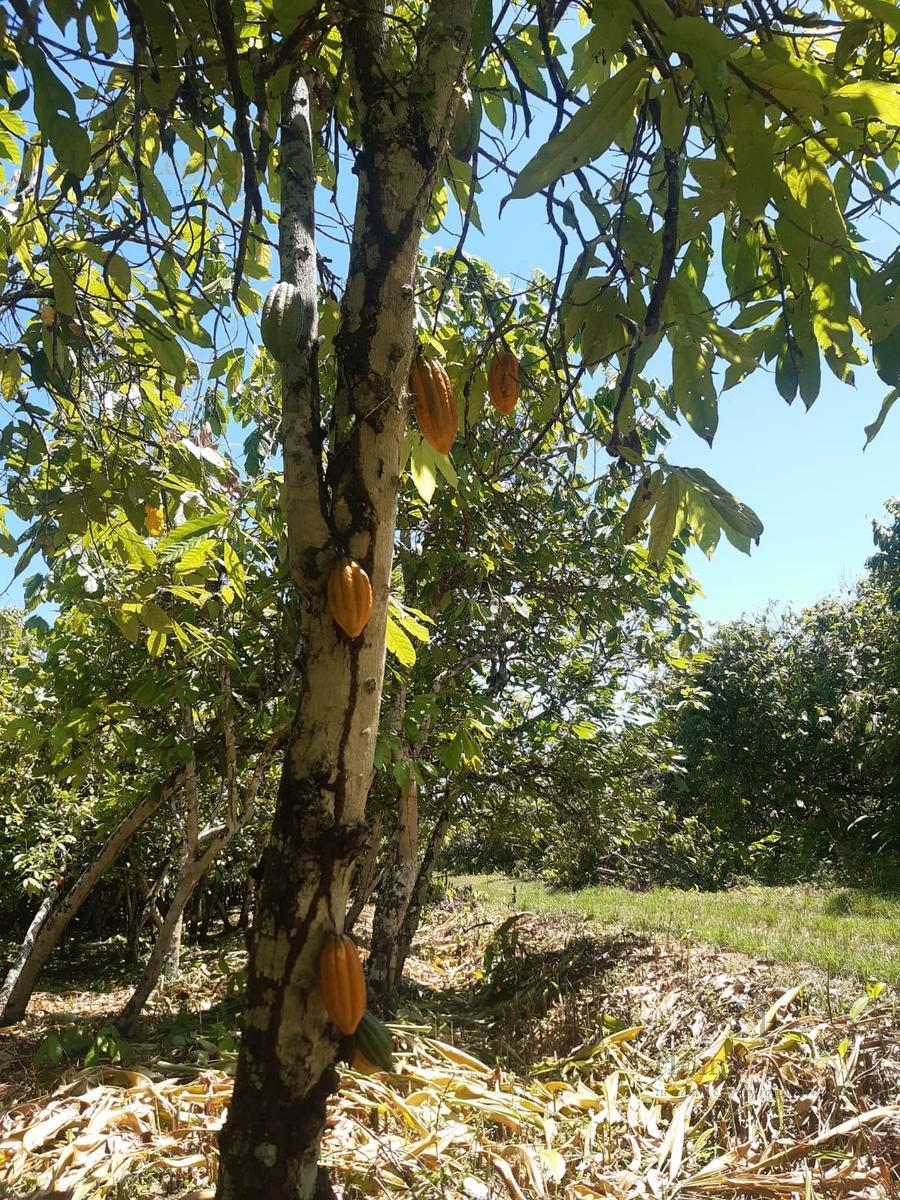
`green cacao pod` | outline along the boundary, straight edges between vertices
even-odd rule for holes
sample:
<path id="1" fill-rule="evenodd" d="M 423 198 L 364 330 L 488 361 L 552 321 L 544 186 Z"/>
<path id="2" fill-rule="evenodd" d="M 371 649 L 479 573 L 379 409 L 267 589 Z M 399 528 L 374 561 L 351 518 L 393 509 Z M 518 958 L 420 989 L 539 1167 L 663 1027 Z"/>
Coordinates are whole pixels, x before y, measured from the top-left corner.
<path id="1" fill-rule="evenodd" d="M 264 303 L 260 326 L 263 344 L 277 362 L 284 362 L 297 346 L 307 326 L 306 306 L 301 291 L 290 283 L 281 281 L 272 288 Z"/>
<path id="2" fill-rule="evenodd" d="M 460 161 L 468 163 L 471 159 L 478 144 L 480 132 L 482 109 L 480 100 L 467 86 L 465 91 L 461 94 L 449 140 L 450 153 Z"/>
<path id="3" fill-rule="evenodd" d="M 355 1051 L 360 1061 L 360 1067 L 364 1072 L 370 1066 L 382 1071 L 390 1071 L 392 1067 L 392 1040 L 390 1032 L 367 1008 L 355 1032 Z"/>

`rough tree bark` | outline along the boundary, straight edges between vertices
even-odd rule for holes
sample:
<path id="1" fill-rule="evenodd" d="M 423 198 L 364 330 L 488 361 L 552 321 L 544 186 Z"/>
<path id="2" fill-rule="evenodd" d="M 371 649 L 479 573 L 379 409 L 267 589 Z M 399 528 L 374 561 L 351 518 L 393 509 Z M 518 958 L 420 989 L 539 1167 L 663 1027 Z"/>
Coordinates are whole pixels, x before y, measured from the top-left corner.
<path id="1" fill-rule="evenodd" d="M 401 931 L 416 883 L 418 850 L 418 793 L 410 748 L 404 738 L 402 728 L 406 704 L 407 684 L 402 681 L 392 702 L 391 730 L 399 739 L 399 749 L 394 752 L 395 762 L 402 763 L 406 769 L 403 783 L 398 788 L 396 798 L 396 823 L 391 840 L 391 846 L 374 914 L 371 949 L 367 965 L 367 978 L 370 1006 L 386 1018 L 392 1015 L 394 995 L 399 978 L 397 962 Z"/>
<path id="2" fill-rule="evenodd" d="M 342 23 L 361 141 L 356 160 L 358 192 L 348 275 L 335 349 L 337 373 L 327 472 L 322 471 L 323 444 L 315 356 L 315 321 L 310 321 L 309 336 L 285 364 L 282 376 L 284 495 L 292 578 L 299 595 L 301 670 L 297 715 L 285 759 L 251 941 L 243 1034 L 231 1109 L 221 1137 L 220 1200 L 307 1200 L 332 1192 L 317 1159 L 328 1097 L 336 1089 L 337 1032 L 329 1025 L 315 982 L 315 964 L 325 931 L 342 928 L 352 865 L 364 838 L 365 801 L 372 774 L 384 666 L 385 632 L 407 380 L 412 355 L 414 281 L 422 224 L 454 111 L 469 41 L 473 0 L 437 0 L 426 11 L 412 67 L 391 53 L 382 5 L 369 0 Z M 301 289 L 312 314 L 315 304 L 314 182 L 308 88 L 297 67 L 282 104 L 280 276 Z M 348 640 L 330 619 L 326 604 L 326 575 L 348 553 L 364 567 L 373 583 L 372 617 L 360 638 Z"/>
<path id="3" fill-rule="evenodd" d="M 345 919 L 344 927 L 346 932 L 351 932 L 375 888 L 377 880 L 377 867 L 383 821 L 383 814 L 380 809 L 374 814 L 370 827 L 363 856 L 358 862 L 354 877 L 354 897 Z"/>
<path id="4" fill-rule="evenodd" d="M 117 858 L 137 829 L 153 816 L 183 785 L 185 774 L 181 767 L 159 785 L 139 804 L 128 813 L 106 840 L 94 860 L 87 866 L 71 888 L 54 906 L 29 947 L 23 946 L 23 952 L 8 973 L 0 994 L 0 1025 L 13 1024 L 23 1018 L 40 972 L 68 925 L 105 872 Z"/>
<path id="5" fill-rule="evenodd" d="M 176 933 L 182 922 L 185 908 L 197 886 L 213 862 L 252 818 L 259 789 L 272 756 L 284 740 L 285 731 L 279 728 L 274 731 L 258 756 L 251 776 L 241 796 L 242 804 L 238 812 L 238 786 L 236 770 L 236 757 L 230 687 L 227 681 L 227 670 L 223 669 L 223 731 L 226 750 L 227 778 L 227 813 L 223 824 L 200 831 L 199 826 L 199 804 L 194 759 L 187 764 L 185 782 L 185 833 L 181 865 L 173 896 L 157 935 L 149 959 L 133 992 L 116 1023 L 126 1035 L 133 1032 L 138 1018 L 161 974 Z"/>
<path id="6" fill-rule="evenodd" d="M 417 928 L 421 904 L 410 914 L 419 875 L 418 858 L 418 794 L 412 767 L 430 733 L 431 719 L 428 713 L 421 723 L 415 744 L 401 741 L 402 750 L 394 756 L 407 766 L 407 783 L 397 792 L 397 820 L 375 907 L 371 951 L 367 965 L 367 977 L 374 1008 L 385 1017 L 393 1016 L 394 994 L 403 974 L 403 966 L 409 946 Z M 408 687 L 404 681 L 398 690 L 391 725 L 395 734 L 401 735 Z M 433 680 L 431 691 L 435 698 L 451 678 L 468 664 L 463 662 L 446 669 Z M 410 919 L 412 923 L 404 950 L 403 933 Z"/>
<path id="7" fill-rule="evenodd" d="M 183 933 L 184 915 L 183 910 L 176 924 L 168 951 L 165 958 L 163 973 L 167 983 L 176 980 L 180 973 L 180 961 Z"/>
<path id="8" fill-rule="evenodd" d="M 418 870 L 411 898 L 408 905 L 399 936 L 396 957 L 396 982 L 401 979 L 407 958 L 414 938 L 419 926 L 422 910 L 428 895 L 436 859 L 443 846 L 450 827 L 451 818 L 449 809 L 443 809 L 434 825 Z"/>
<path id="9" fill-rule="evenodd" d="M 7 996 L 7 988 L 22 976 L 23 971 L 57 901 L 62 880 L 58 877 L 47 888 L 41 903 L 30 924 L 15 960 L 9 970 L 3 991 L 0 995 L 0 1002 Z M 0 1018 L 0 1024 L 9 1023 Z"/>

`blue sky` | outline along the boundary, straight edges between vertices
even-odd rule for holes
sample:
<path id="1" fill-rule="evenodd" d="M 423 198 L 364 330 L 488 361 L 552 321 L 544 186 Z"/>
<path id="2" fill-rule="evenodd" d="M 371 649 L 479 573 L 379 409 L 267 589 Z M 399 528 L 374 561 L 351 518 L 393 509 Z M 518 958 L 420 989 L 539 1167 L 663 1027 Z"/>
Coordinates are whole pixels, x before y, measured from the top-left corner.
<path id="1" fill-rule="evenodd" d="M 720 396 L 720 426 L 711 449 L 685 425 L 678 426 L 665 456 L 675 464 L 701 466 L 758 513 L 766 531 L 749 558 L 722 539 L 711 560 L 694 548 L 688 561 L 704 591 L 696 606 L 704 621 L 726 620 L 763 609 L 770 603 L 803 607 L 859 577 L 872 550 L 871 518 L 883 515 L 884 500 L 900 491 L 900 407 L 889 415 L 880 433 L 863 454 L 864 426 L 875 420 L 888 389 L 870 366 L 857 369 L 855 388 L 839 383 L 823 363 L 821 394 L 808 413 L 799 398 L 789 407 L 776 392 L 773 370 L 761 369 L 742 384 Z M 506 188 L 487 184 L 480 206 L 486 237 L 473 236 L 468 248 L 486 258 L 502 274 L 527 279 L 534 265 L 553 272 L 559 244 L 547 223 L 541 198 L 508 203 L 497 222 L 497 204 Z M 893 229 L 876 226 L 873 247 L 884 256 L 898 243 Z M 652 366 L 666 380 L 670 356 L 660 353 Z M 451 245 L 447 235 L 432 238 L 436 245 Z"/>
<path id="2" fill-rule="evenodd" d="M 685 426 L 679 426 L 666 454 L 672 463 L 700 465 L 757 511 L 766 531 L 749 559 L 723 541 L 711 560 L 692 550 L 689 561 L 705 592 L 696 605 L 704 620 L 726 620 L 745 612 L 757 612 L 768 604 L 804 606 L 858 577 L 871 550 L 871 518 L 881 515 L 885 498 L 900 491 L 900 408 L 889 416 L 879 435 L 863 454 L 864 426 L 875 419 L 887 388 L 869 367 L 858 369 L 855 389 L 838 383 L 823 364 L 821 396 L 807 414 L 799 400 L 790 408 L 777 396 L 771 371 L 759 370 L 745 383 L 720 397 L 720 428 L 711 450 Z M 486 238 L 472 230 L 468 250 L 487 259 L 502 274 L 527 280 L 535 266 L 553 272 L 559 247 L 540 198 L 509 203 L 498 220 L 498 206 L 509 185 L 495 177 L 487 182 L 479 205 Z M 11 581 L 12 564 L 0 557 L 0 604 L 22 604 L 21 580 Z M 875 250 L 886 255 L 897 245 L 897 234 L 886 225 L 875 229 Z M 539 134 L 521 148 L 513 161 L 520 168 L 538 146 Z M 442 232 L 427 241 L 431 247 L 453 245 L 452 235 Z M 665 380 L 669 356 L 659 355 L 658 373 Z M 339 267 L 340 249 L 324 244 Z M 346 212 L 351 212 L 350 196 L 341 196 Z"/>

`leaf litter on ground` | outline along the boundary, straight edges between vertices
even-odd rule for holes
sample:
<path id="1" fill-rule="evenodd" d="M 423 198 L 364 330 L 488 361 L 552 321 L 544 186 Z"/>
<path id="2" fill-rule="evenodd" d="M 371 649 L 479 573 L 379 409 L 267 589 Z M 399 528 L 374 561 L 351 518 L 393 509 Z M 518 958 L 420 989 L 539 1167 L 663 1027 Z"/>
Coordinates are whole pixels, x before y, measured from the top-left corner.
<path id="1" fill-rule="evenodd" d="M 787 979 L 776 967 L 705 948 L 612 931 L 608 938 L 570 916 L 523 914 L 500 923 L 471 898 L 448 897 L 432 909 L 414 949 L 395 1033 L 395 1071 L 367 1077 L 342 1067 L 340 1094 L 331 1107 L 323 1145 L 324 1158 L 343 1197 L 421 1197 L 426 1200 L 563 1200 L 841 1196 L 853 1200 L 885 1200 L 900 1193 L 900 1011 L 887 994 L 859 998 L 814 979 Z M 162 1030 L 190 1026 L 180 1005 L 215 1013 L 231 976 L 206 964 L 157 997 L 147 1025 L 152 1040 L 133 1045 L 131 1064 L 73 1067 L 50 1079 L 29 1069 L 29 1052 L 62 1015 L 107 1023 L 123 997 L 85 992 L 41 996 L 23 1036 L 8 1034 L 0 1050 L 0 1103 L 0 1195 L 19 1198 L 208 1197 L 217 1175 L 216 1137 L 229 1102 L 235 1051 L 211 1018 L 179 1048 Z M 235 970 L 237 953 L 218 963 Z"/>

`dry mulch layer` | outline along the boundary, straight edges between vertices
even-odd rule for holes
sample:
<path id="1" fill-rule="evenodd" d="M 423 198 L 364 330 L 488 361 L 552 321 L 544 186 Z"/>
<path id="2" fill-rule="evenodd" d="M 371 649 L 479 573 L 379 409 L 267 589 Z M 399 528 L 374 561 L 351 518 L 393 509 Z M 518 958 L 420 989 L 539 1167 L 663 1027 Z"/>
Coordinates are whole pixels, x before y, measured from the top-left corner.
<path id="1" fill-rule="evenodd" d="M 396 1069 L 390 1074 L 364 1077 L 346 1068 L 330 1115 L 322 1153 L 345 1200 L 363 1196 L 461 1200 L 630 1200 L 634 1198 L 844 1197 L 853 1200 L 900 1197 L 900 1011 L 894 998 L 784 974 L 784 969 L 705 948 L 596 928 L 564 916 L 521 914 L 501 922 L 469 898 L 455 897 L 432 908 L 414 951 L 394 1033 Z M 156 995 L 140 1043 L 119 1043 L 108 1031 L 128 991 L 41 993 L 25 1023 L 0 1035 L 0 1195 L 18 1200 L 211 1196 L 217 1170 L 216 1139 L 230 1097 L 241 953 L 235 948 L 199 960 L 177 984 Z"/>

